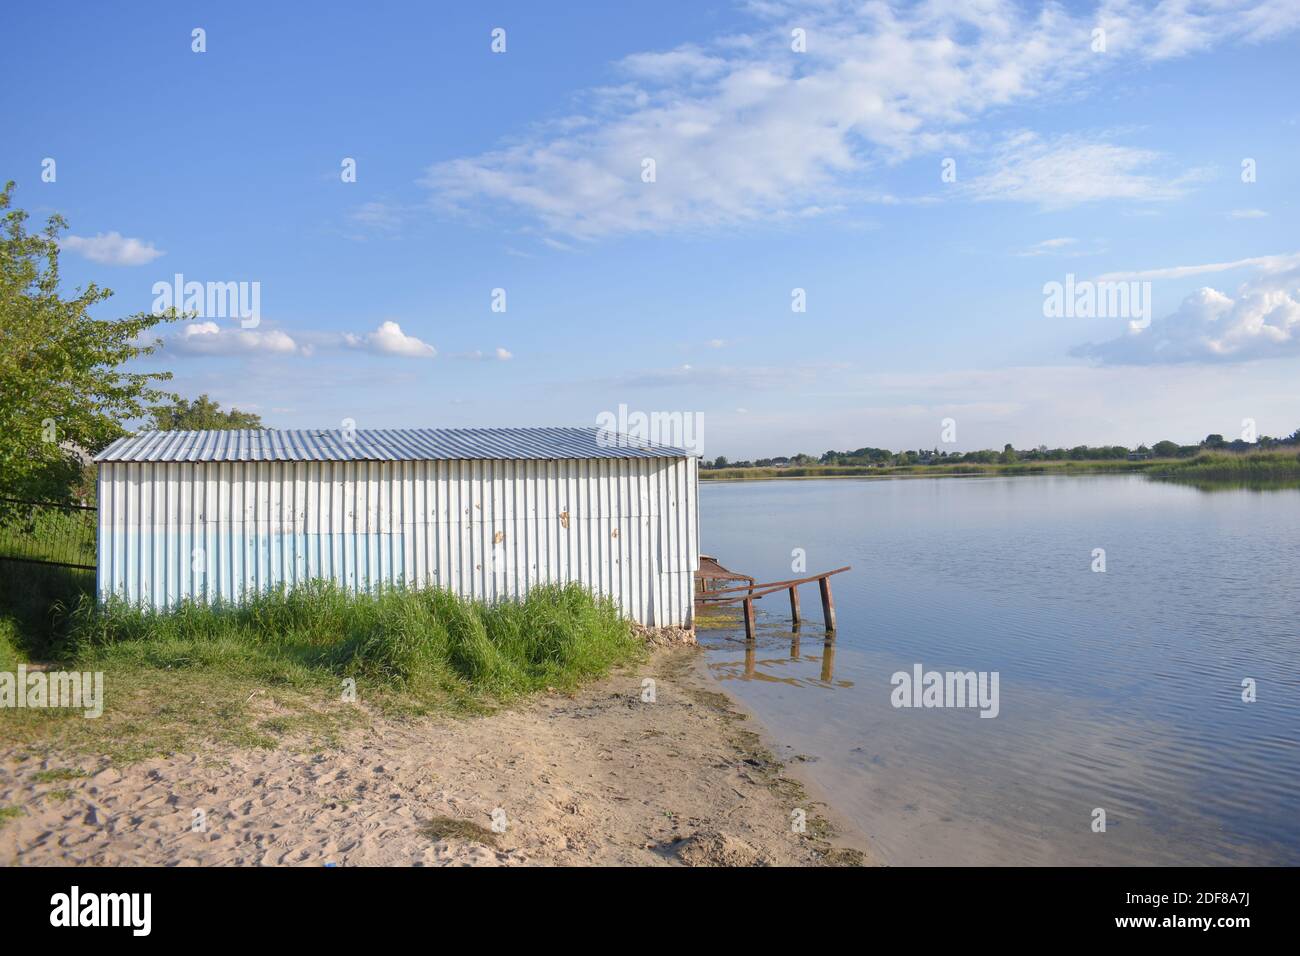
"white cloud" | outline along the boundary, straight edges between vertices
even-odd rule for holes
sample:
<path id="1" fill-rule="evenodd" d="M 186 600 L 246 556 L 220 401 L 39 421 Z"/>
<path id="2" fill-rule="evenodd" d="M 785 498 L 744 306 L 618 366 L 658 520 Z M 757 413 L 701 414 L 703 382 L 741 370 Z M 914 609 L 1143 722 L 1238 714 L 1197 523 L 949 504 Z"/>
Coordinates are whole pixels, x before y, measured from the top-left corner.
<path id="1" fill-rule="evenodd" d="M 889 4 L 826 0 L 795 4 L 765 0 L 748 4 L 757 21 L 751 32 L 663 52 L 635 53 L 618 62 L 628 82 L 587 92 L 582 111 L 517 136 L 497 150 L 434 164 L 422 179 L 440 204 L 459 209 L 478 203 L 506 206 L 539 221 L 547 232 L 585 240 L 625 233 L 715 229 L 762 221 L 785 221 L 813 210 L 829 214 L 848 204 L 887 199 L 870 183 L 875 168 L 921 154 L 950 155 L 967 144 L 968 124 L 1000 108 L 1074 89 L 1096 75 L 1236 41 L 1254 41 L 1292 31 L 1300 18 L 1300 5 L 1223 0 L 1195 10 L 1180 2 L 1104 0 L 1097 11 L 1077 11 L 1052 1 L 1031 9 L 1010 2 Z M 1158 155 L 1139 148 L 1065 138 L 1021 144 L 1023 152 L 997 154 L 1010 168 L 988 173 L 980 190 L 951 193 L 1053 204 L 1106 198 L 1159 199 L 1181 194 L 1188 175 L 1157 167 Z M 807 30 L 808 52 L 798 55 L 789 49 L 792 22 Z M 1092 29 L 1099 24 L 1107 30 L 1107 52 L 1091 50 Z M 643 159 L 655 160 L 655 182 L 642 181 Z"/>
<path id="2" fill-rule="evenodd" d="M 293 354 L 311 354 L 310 346 L 300 346 L 292 337 L 280 330 L 266 329 L 223 328 L 213 321 L 194 321 L 182 325 L 176 333 L 165 340 L 167 348 L 180 354 L 210 356 L 226 356 L 268 354 L 282 355 Z"/>
<path id="3" fill-rule="evenodd" d="M 362 334 L 297 329 L 292 335 L 281 330 L 263 327 L 255 329 L 221 326 L 216 321 L 188 321 L 165 340 L 168 348 L 181 354 L 211 356 L 248 356 L 266 354 L 313 356 L 322 351 L 335 351 L 341 349 L 366 351 L 381 356 L 431 358 L 437 355 L 435 347 L 403 332 L 399 324 L 393 321 L 382 322 L 374 331 Z"/>
<path id="4" fill-rule="evenodd" d="M 163 255 L 164 251 L 156 249 L 153 244 L 139 239 L 124 237 L 116 231 L 100 233 L 92 237 L 70 235 L 61 240 L 61 248 L 80 255 L 94 262 L 107 265 L 126 266 L 145 265 Z"/>
<path id="5" fill-rule="evenodd" d="M 498 347 L 491 353 L 486 353 L 482 350 L 473 350 L 468 352 L 456 353 L 451 357 L 473 361 L 481 361 L 492 359 L 499 361 L 508 361 L 514 358 L 513 353 L 503 347 Z"/>
<path id="6" fill-rule="evenodd" d="M 671 51 L 660 53 L 638 53 L 627 56 L 618 65 L 631 76 L 663 82 L 670 81 L 686 77 L 697 79 L 710 78 L 723 72 L 729 67 L 726 58 L 706 54 L 693 46 L 684 46 Z"/>
<path id="7" fill-rule="evenodd" d="M 1238 209 L 1230 212 L 1229 217 L 1235 219 L 1256 219 L 1265 218 L 1269 215 L 1267 212 L 1259 209 Z"/>
<path id="8" fill-rule="evenodd" d="M 1153 151 L 1101 142 L 1092 142 L 1072 134 L 1047 141 L 1032 133 L 1020 133 L 1005 141 L 993 155 L 993 170 L 972 180 L 963 190 L 978 200 L 1004 200 L 1034 203 L 1049 209 L 1102 200 L 1120 199 L 1151 201 L 1175 199 L 1184 194 L 1188 186 L 1204 176 L 1199 171 L 1183 171 L 1169 178 L 1168 169 L 1154 168 L 1163 158 Z"/>
<path id="9" fill-rule="evenodd" d="M 438 353 L 433 346 L 415 337 L 403 333 L 398 323 L 390 320 L 382 322 L 375 331 L 359 336 L 349 333 L 344 335 L 344 341 L 349 347 L 367 350 L 377 354 L 424 358 L 433 358 Z"/>
<path id="10" fill-rule="evenodd" d="M 1017 253 L 1018 256 L 1033 257 L 1060 252 L 1077 243 L 1077 239 L 1066 237 L 1060 237 L 1041 241 L 1028 248 Z"/>
<path id="11" fill-rule="evenodd" d="M 1168 267 L 1149 270 L 1105 273 L 1099 276 L 1099 280 L 1121 281 L 1126 280 L 1174 279 L 1246 268 L 1255 268 L 1271 273 L 1281 272 L 1300 264 L 1300 254 L 1254 257 L 1224 262 Z"/>
<path id="12" fill-rule="evenodd" d="M 1260 266 L 1260 273 L 1243 283 L 1234 296 L 1207 286 L 1189 294 L 1175 313 L 1155 322 L 1145 329 L 1133 330 L 1113 340 L 1076 347 L 1071 354 L 1112 365 L 1138 365 L 1233 362 L 1300 355 L 1300 254 L 1287 257 L 1267 257 L 1256 260 L 1241 260 Z M 1213 272 L 1231 264 L 1218 263 L 1199 268 Z M 1182 267 L 1186 275 L 1198 267 Z"/>

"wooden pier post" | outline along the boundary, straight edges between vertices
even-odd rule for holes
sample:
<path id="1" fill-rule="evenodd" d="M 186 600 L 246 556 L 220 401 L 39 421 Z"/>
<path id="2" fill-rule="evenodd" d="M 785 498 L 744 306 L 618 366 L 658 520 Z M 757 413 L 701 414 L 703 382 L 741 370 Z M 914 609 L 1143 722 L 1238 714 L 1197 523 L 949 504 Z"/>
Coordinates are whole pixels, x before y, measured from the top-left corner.
<path id="1" fill-rule="evenodd" d="M 743 607 L 745 623 L 746 641 L 753 641 L 755 637 L 755 621 L 753 600 L 747 597 L 743 602 Z"/>
<path id="2" fill-rule="evenodd" d="M 797 586 L 791 586 L 789 590 L 790 605 L 791 609 L 792 625 L 797 628 L 800 623 L 800 601 Z"/>
<path id="3" fill-rule="evenodd" d="M 820 594 L 825 624 L 825 628 L 828 633 L 834 632 L 836 625 L 835 613 L 832 594 L 828 577 L 824 576 L 819 579 Z"/>

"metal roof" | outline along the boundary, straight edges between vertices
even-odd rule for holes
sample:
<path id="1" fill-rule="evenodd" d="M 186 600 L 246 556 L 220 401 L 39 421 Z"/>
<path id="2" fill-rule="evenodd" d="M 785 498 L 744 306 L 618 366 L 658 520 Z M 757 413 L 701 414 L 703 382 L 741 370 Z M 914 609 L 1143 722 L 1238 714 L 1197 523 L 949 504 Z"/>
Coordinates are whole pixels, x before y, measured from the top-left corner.
<path id="1" fill-rule="evenodd" d="M 94 457 L 97 462 L 339 461 L 516 460 L 667 458 L 693 457 L 694 453 L 678 448 L 649 443 L 615 432 L 589 427 L 544 427 L 536 428 L 356 429 L 347 434 L 342 430 L 246 430 L 152 431 L 120 438 Z"/>

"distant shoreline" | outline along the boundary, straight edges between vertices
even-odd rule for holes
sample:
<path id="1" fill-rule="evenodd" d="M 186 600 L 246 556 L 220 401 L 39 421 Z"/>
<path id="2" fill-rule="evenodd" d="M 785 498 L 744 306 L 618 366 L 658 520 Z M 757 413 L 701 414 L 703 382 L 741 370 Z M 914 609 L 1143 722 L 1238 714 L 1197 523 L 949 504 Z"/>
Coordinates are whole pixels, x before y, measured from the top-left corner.
<path id="1" fill-rule="evenodd" d="M 800 466 L 784 468 L 768 467 L 699 469 L 701 481 L 736 481 L 833 478 L 924 478 L 1070 474 L 1129 473 L 1150 471 L 1153 465 L 1173 463 L 1174 459 L 1131 462 L 1099 461 L 1009 464 L 973 464 L 949 466 L 912 465 L 892 467 L 854 466 Z"/>
<path id="2" fill-rule="evenodd" d="M 1246 454 L 1206 454 L 1190 458 L 1145 459 L 1136 461 L 1090 460 L 1041 461 L 1012 463 L 972 463 L 953 465 L 852 466 L 834 465 L 804 465 L 789 467 L 748 467 L 699 470 L 700 480 L 717 482 L 835 478 L 919 478 L 1115 474 L 1143 473 L 1155 478 L 1184 481 L 1217 482 L 1267 481 L 1276 482 L 1300 481 L 1300 456 L 1292 452 L 1266 452 Z"/>

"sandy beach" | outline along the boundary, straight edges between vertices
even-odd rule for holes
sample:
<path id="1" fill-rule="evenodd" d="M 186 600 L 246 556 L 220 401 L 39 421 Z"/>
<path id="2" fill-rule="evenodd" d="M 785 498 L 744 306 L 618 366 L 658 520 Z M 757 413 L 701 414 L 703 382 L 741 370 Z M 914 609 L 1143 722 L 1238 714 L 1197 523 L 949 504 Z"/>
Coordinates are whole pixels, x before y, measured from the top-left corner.
<path id="1" fill-rule="evenodd" d="M 798 774 L 797 760 L 783 765 L 754 719 L 744 714 L 708 675 L 698 648 L 676 646 L 656 650 L 646 662 L 591 684 L 572 696 L 548 694 L 483 718 L 398 720 L 374 717 L 365 728 L 346 733 L 337 747 L 297 746 L 291 741 L 272 750 L 213 747 L 117 768 L 93 757 L 74 760 L 21 747 L 0 750 L 0 805 L 23 809 L 0 826 L 0 865 L 854 865 L 867 862 L 863 837 L 835 815 Z M 654 701 L 643 700 L 646 677 L 653 680 Z"/>

